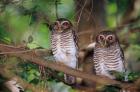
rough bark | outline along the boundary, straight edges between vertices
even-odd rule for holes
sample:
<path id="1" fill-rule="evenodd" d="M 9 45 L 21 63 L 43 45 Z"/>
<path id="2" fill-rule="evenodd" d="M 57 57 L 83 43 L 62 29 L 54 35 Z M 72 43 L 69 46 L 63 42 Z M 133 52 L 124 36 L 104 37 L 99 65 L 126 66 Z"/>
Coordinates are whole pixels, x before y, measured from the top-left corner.
<path id="1" fill-rule="evenodd" d="M 12 56 L 20 57 L 21 59 L 28 60 L 30 62 L 46 67 L 59 71 L 63 72 L 67 74 L 69 74 L 73 76 L 79 77 L 87 80 L 94 81 L 100 84 L 105 85 L 111 84 L 112 85 L 117 85 L 123 88 L 133 88 L 137 90 L 139 88 L 134 84 L 130 84 L 122 83 L 118 81 L 112 80 L 105 77 L 98 76 L 93 74 L 89 74 L 84 72 L 78 71 L 80 70 L 75 70 L 73 69 L 60 64 L 58 64 L 54 62 L 52 62 L 46 61 L 38 57 L 33 55 L 34 51 L 30 51 L 26 52 L 25 50 L 23 53 L 23 49 L 15 48 L 11 46 L 3 45 L 5 44 L 0 44 L 0 49 L 1 53 L 0 54 L 6 54 Z M 3 74 L 2 72 L 1 74 Z"/>
<path id="2" fill-rule="evenodd" d="M 76 16 L 77 26 L 78 32 L 82 33 L 83 31 L 83 34 L 80 34 L 79 37 L 79 42 L 80 48 L 84 48 L 86 46 L 90 43 L 92 42 L 92 38 L 96 37 L 95 36 L 100 30 L 101 29 L 105 27 L 105 1 L 103 0 L 75 0 L 76 10 Z M 88 33 L 87 31 L 92 31 L 92 33 Z"/>

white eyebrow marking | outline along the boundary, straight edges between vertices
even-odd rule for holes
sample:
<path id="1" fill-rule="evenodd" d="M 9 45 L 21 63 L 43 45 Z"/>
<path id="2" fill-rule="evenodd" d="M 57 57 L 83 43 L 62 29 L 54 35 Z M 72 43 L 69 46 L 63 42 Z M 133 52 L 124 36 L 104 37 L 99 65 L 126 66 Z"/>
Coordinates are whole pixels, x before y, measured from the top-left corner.
<path id="1" fill-rule="evenodd" d="M 59 26 L 60 24 L 60 22 L 58 21 L 54 22 L 57 23 Z"/>
<path id="2" fill-rule="evenodd" d="M 61 22 L 61 25 L 66 22 L 66 23 L 70 24 L 69 23 L 68 21 L 65 21 Z"/>
<path id="3" fill-rule="evenodd" d="M 112 35 L 107 35 L 106 38 L 111 37 L 109 36 L 115 37 Z"/>
<path id="4" fill-rule="evenodd" d="M 99 39 L 100 37 L 104 37 L 102 38 L 105 39 L 105 36 L 103 35 L 99 35 Z"/>

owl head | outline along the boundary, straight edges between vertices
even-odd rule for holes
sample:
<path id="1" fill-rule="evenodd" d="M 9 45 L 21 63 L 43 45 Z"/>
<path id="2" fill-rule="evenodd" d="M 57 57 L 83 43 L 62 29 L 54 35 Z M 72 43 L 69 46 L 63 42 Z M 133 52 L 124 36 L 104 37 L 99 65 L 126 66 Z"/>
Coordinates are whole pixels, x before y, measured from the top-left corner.
<path id="1" fill-rule="evenodd" d="M 59 33 L 66 31 L 72 27 L 72 23 L 67 19 L 63 18 L 61 18 L 57 19 L 53 24 L 52 23 L 51 30 L 58 32 L 61 32 Z"/>
<path id="2" fill-rule="evenodd" d="M 116 32 L 110 31 L 103 31 L 99 33 L 96 37 L 96 43 L 100 45 L 102 47 L 108 47 L 112 45 L 113 44 L 115 44 L 119 42 L 117 37 L 115 33 Z"/>

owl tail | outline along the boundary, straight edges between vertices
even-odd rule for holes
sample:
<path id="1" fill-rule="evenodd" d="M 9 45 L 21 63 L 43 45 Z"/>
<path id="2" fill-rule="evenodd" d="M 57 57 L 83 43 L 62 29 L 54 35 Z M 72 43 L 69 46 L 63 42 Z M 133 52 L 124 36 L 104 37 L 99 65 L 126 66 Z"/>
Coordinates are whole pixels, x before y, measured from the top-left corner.
<path id="1" fill-rule="evenodd" d="M 75 84 L 76 82 L 76 77 L 66 74 L 64 74 L 64 77 L 65 83 L 72 85 L 70 84 Z"/>

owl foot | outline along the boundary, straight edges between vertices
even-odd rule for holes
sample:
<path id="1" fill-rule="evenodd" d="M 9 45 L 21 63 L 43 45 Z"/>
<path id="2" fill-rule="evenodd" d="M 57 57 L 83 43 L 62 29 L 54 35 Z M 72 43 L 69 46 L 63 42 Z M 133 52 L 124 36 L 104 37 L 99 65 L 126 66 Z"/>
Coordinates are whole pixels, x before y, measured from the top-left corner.
<path id="1" fill-rule="evenodd" d="M 72 85 L 76 83 L 76 78 L 72 76 L 65 74 L 64 75 L 64 79 L 66 84 Z"/>

